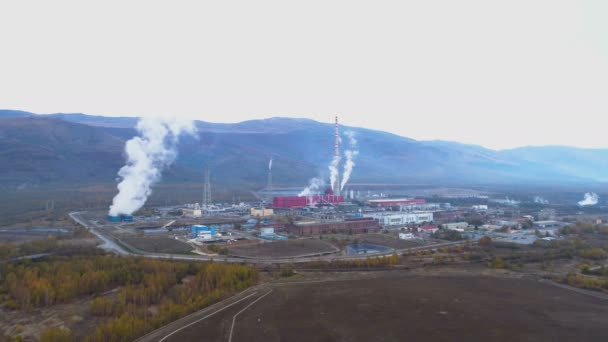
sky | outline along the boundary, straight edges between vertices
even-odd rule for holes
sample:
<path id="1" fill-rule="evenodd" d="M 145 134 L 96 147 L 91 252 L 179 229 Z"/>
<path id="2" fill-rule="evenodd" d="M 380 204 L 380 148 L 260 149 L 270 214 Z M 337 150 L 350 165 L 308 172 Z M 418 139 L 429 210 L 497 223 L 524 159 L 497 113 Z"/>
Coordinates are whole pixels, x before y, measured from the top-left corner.
<path id="1" fill-rule="evenodd" d="M 304 117 L 330 123 L 336 113 L 346 125 L 383 130 L 420 140 L 449 140 L 501 149 L 529 145 L 565 145 L 608 148 L 606 125 L 608 110 L 608 19 L 608 0 L 528 0 L 326 1 L 150 1 L 36 1 L 22 0 L 0 2 L 0 108 L 25 110 L 37 113 L 74 112 L 112 116 L 174 116 L 216 122 L 232 122 L 277 116 Z"/>

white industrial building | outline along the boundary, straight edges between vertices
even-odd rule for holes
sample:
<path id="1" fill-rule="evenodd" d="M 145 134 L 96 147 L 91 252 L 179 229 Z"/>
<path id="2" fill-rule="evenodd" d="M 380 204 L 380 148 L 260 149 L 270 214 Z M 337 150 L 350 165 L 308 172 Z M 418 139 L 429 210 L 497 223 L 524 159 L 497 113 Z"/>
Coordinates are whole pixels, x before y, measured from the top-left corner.
<path id="1" fill-rule="evenodd" d="M 452 223 L 445 223 L 441 226 L 445 229 L 450 230 L 463 231 L 470 225 L 466 222 L 456 222 Z"/>
<path id="2" fill-rule="evenodd" d="M 433 212 L 396 212 L 394 213 L 377 213 L 365 214 L 364 217 L 369 217 L 378 220 L 381 225 L 386 226 L 394 226 L 410 224 L 418 224 L 426 222 L 433 222 Z"/>

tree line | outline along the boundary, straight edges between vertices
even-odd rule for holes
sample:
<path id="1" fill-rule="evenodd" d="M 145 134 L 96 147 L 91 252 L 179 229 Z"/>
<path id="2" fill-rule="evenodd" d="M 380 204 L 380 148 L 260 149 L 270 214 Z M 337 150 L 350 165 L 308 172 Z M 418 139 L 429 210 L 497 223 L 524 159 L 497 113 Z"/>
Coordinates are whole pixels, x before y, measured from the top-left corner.
<path id="1" fill-rule="evenodd" d="M 94 297 L 90 305 L 90 314 L 107 318 L 104 324 L 98 327 L 86 340 L 91 342 L 104 341 L 130 341 L 150 331 L 211 304 L 227 296 L 251 286 L 257 281 L 257 270 L 246 265 L 177 261 L 101 255 L 95 256 L 52 257 L 42 261 L 28 261 L 0 264 L 0 297 L 8 309 L 23 310 L 51 306 L 87 296 Z M 62 340 L 69 341 L 71 337 L 65 337 L 66 333 L 61 331 Z M 57 333 L 56 329 L 48 331 L 47 336 L 53 336 Z"/>

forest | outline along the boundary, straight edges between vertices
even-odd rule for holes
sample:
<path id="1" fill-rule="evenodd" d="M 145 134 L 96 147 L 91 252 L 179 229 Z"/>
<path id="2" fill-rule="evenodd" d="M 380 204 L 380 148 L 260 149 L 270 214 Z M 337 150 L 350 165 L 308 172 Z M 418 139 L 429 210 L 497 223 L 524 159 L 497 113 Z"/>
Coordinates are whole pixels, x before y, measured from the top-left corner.
<path id="1" fill-rule="evenodd" d="M 4 307 L 13 310 L 31 310 L 68 302 L 83 297 L 94 298 L 90 303 L 90 314 L 104 318 L 105 323 L 99 326 L 86 337 L 85 341 L 130 341 L 168 323 L 256 284 L 258 275 L 255 269 L 246 265 L 149 259 L 137 257 L 121 257 L 106 255 L 92 256 L 53 256 L 40 261 L 27 260 L 18 262 L 0 264 L 0 298 Z M 41 341 L 76 341 L 75 337 L 68 329 L 54 327 L 42 332 Z"/>

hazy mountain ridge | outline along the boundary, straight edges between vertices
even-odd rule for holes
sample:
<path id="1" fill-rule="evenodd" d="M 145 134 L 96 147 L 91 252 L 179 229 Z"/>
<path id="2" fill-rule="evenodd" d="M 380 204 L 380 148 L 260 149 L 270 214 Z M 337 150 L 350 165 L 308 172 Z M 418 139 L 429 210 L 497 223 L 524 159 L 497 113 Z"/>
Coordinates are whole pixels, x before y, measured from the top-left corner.
<path id="1" fill-rule="evenodd" d="M 418 141 L 384 132 L 352 127 L 342 127 L 342 131 L 351 130 L 356 132 L 360 151 L 352 178 L 352 182 L 381 182 L 385 183 L 414 182 L 438 184 L 488 184 L 568 182 L 591 182 L 608 180 L 602 173 L 608 166 L 608 150 L 581 149 L 566 147 L 530 147 L 501 151 L 497 151 L 478 146 L 442 141 Z M 277 185 L 303 185 L 313 176 L 327 177 L 327 166 L 333 154 L 333 125 L 306 119 L 271 118 L 228 124 L 221 124 L 198 121 L 199 138 L 184 137 L 180 145 L 180 155 L 175 165 L 165 172 L 165 182 L 197 181 L 201 179 L 203 165 L 210 164 L 214 181 L 219 184 L 257 188 L 265 185 L 268 159 L 274 157 L 273 177 Z M 123 150 L 124 142 L 135 134 L 134 126 L 138 119 L 129 117 L 111 118 L 81 114 L 63 114 L 37 115 L 25 112 L 0 110 L 0 185 L 11 187 L 24 183 L 76 183 L 113 182 L 117 172 L 124 162 Z M 342 149 L 348 148 L 345 138 Z"/>

